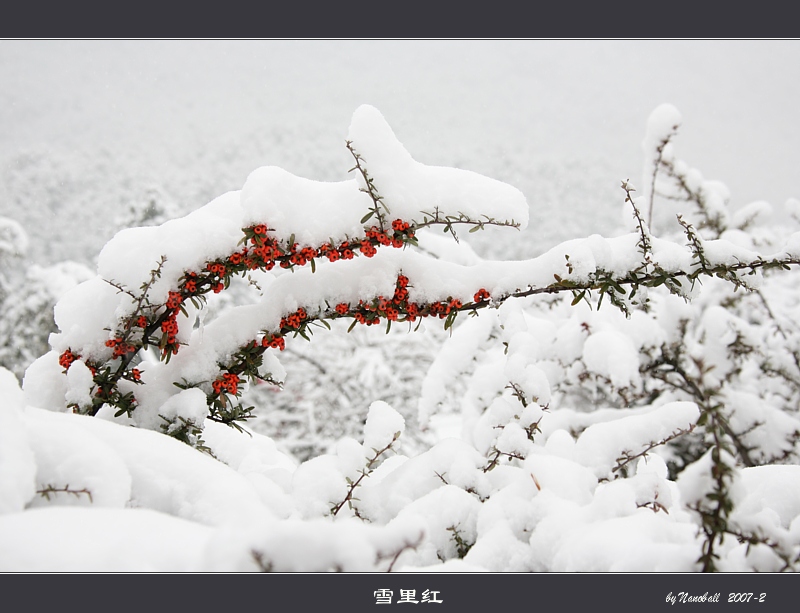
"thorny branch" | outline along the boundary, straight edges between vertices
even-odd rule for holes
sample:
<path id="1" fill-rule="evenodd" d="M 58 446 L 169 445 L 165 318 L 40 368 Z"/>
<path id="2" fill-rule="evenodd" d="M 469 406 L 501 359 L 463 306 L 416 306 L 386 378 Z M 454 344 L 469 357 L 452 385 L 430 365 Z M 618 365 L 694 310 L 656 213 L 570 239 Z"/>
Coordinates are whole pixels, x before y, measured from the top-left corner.
<path id="1" fill-rule="evenodd" d="M 66 493 L 78 497 L 82 494 L 87 496 L 90 502 L 93 502 L 91 491 L 86 488 L 78 490 L 69 488 L 69 485 L 65 485 L 63 488 L 59 488 L 53 485 L 48 485 L 42 489 L 37 490 L 36 493 L 48 500 L 50 500 L 50 496 L 57 493 Z"/>
<path id="2" fill-rule="evenodd" d="M 360 188 L 360 190 L 368 195 L 373 200 L 373 207 L 369 210 L 372 211 L 361 220 L 362 225 L 374 215 L 377 219 L 379 227 L 382 233 L 386 230 L 386 225 L 384 216 L 384 212 L 388 213 L 388 210 L 377 190 L 372 179 L 369 175 L 366 169 L 361 163 L 363 160 L 362 156 L 353 148 L 352 141 L 347 140 L 345 145 L 355 160 L 355 165 L 350 171 L 357 170 L 361 175 L 367 188 Z"/>
<path id="3" fill-rule="evenodd" d="M 380 450 L 375 450 L 375 455 L 369 459 L 365 467 L 361 470 L 360 475 L 356 481 L 348 480 L 350 487 L 344 499 L 331 510 L 331 515 L 336 516 L 345 503 L 350 503 L 350 507 L 353 508 L 352 504 L 353 494 L 356 488 L 360 485 L 361 481 L 373 471 L 373 467 L 381 456 L 390 449 L 400 436 L 400 432 L 397 432 L 390 443 Z M 357 510 L 354 510 L 358 516 Z"/>
<path id="4" fill-rule="evenodd" d="M 626 466 L 635 459 L 646 456 L 652 449 L 665 444 L 679 437 L 694 431 L 695 426 L 693 423 L 688 429 L 678 429 L 666 437 L 658 441 L 651 441 L 643 451 L 633 454 L 627 450 L 623 451 L 622 455 L 616 459 L 616 464 L 612 470 L 612 473 L 622 470 Z"/>

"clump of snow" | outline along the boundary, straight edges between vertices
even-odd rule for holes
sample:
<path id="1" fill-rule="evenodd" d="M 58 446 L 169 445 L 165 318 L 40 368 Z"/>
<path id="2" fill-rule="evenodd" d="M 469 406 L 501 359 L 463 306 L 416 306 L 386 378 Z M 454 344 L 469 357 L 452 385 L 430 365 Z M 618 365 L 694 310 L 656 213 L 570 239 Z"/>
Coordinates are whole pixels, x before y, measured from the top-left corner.
<path id="1" fill-rule="evenodd" d="M 118 283 L 135 293 L 147 281 L 163 255 L 167 258 L 158 277 L 150 289 L 151 302 L 158 303 L 166 300 L 168 291 L 176 288 L 178 279 L 187 271 L 201 269 L 207 261 L 222 257 L 226 257 L 238 249 L 239 241 L 242 237 L 242 210 L 239 204 L 240 192 L 228 192 L 182 218 L 170 220 L 159 226 L 139 227 L 122 230 L 103 248 L 98 259 L 98 274 L 105 279 Z M 126 314 L 126 309 L 123 301 L 118 316 Z"/>
<path id="2" fill-rule="evenodd" d="M 731 225 L 743 231 L 754 224 L 763 222 L 773 214 L 773 208 L 767 201 L 755 201 L 747 205 L 741 207 L 731 216 Z"/>
<path id="3" fill-rule="evenodd" d="M 47 460 L 48 473 L 37 472 L 37 482 L 60 478 L 71 482 L 43 483 L 62 487 L 94 489 L 99 496 L 107 496 L 108 505 L 144 507 L 210 525 L 223 523 L 242 513 L 270 515 L 269 509 L 264 506 L 248 481 L 236 471 L 187 445 L 157 432 L 124 426 L 104 420 L 86 416 L 57 413 L 28 408 L 25 413 L 31 444 L 37 451 L 37 465 Z M 40 432 L 43 438 L 38 440 L 34 434 Z M 67 472 L 68 465 L 75 469 Z M 76 502 L 82 498 L 74 496 Z"/>
<path id="4" fill-rule="evenodd" d="M 583 360 L 588 370 L 608 378 L 614 387 L 619 388 L 633 387 L 638 386 L 640 382 L 638 353 L 636 348 L 628 337 L 613 330 L 604 330 L 593 334 L 584 342 L 583 353 Z"/>
<path id="5" fill-rule="evenodd" d="M 647 120 L 644 142 L 649 145 L 656 145 L 666 141 L 676 134 L 679 127 L 683 119 L 681 114 L 674 105 L 667 103 L 662 103 L 655 108 L 650 114 Z M 650 151 L 653 147 L 645 147 L 646 152 Z"/>
<path id="6" fill-rule="evenodd" d="M 20 256 L 27 252 L 30 242 L 29 238 L 22 225 L 12 219 L 4 217 L 0 217 L 0 254 L 8 256 Z"/>
<path id="7" fill-rule="evenodd" d="M 398 439 L 405 429 L 405 418 L 384 401 L 375 401 L 370 405 L 364 428 L 364 449 L 369 450 L 380 451 L 392 444 L 392 442 Z"/>
<path id="8" fill-rule="evenodd" d="M 700 415 L 697 405 L 691 402 L 672 402 L 637 415 L 626 416 L 612 421 L 594 424 L 588 427 L 577 440 L 575 446 L 575 457 L 582 465 L 591 468 L 598 477 L 607 476 L 617 463 L 618 458 L 638 455 L 680 431 L 687 431 L 692 428 Z"/>
<path id="9" fill-rule="evenodd" d="M 490 489 L 486 475 L 481 470 L 485 460 L 473 447 L 458 439 L 446 439 L 437 443 L 429 450 L 394 466 L 392 470 L 378 481 L 366 479 L 359 490 L 359 508 L 363 515 L 377 522 L 387 522 L 393 518 L 411 502 L 446 484 L 454 485 L 486 495 Z"/>
<path id="10" fill-rule="evenodd" d="M 91 406 L 92 400 L 92 388 L 94 384 L 92 372 L 82 361 L 78 360 L 72 364 L 67 373 L 67 384 L 68 388 L 64 398 L 67 405 L 75 405 L 81 408 Z"/>
<path id="11" fill-rule="evenodd" d="M 35 494 L 36 459 L 29 443 L 26 429 L 22 417 L 22 394 L 15 376 L 8 370 L 0 367 L 0 514 L 19 512 Z"/>
<path id="12" fill-rule="evenodd" d="M 36 360 L 27 368 L 23 381 L 23 389 L 25 404 L 36 407 L 57 411 L 67 411 L 65 397 L 68 389 L 67 380 L 63 373 L 63 369 L 58 362 L 58 352 L 50 351 Z"/>
<path id="13" fill-rule="evenodd" d="M 493 326 L 492 318 L 488 315 L 469 319 L 461 323 L 445 341 L 422 381 L 418 409 L 418 416 L 421 426 L 426 427 L 447 396 L 447 389 L 446 382 L 454 379 L 461 373 L 468 369 L 481 342 L 485 340 Z"/>
<path id="14" fill-rule="evenodd" d="M 407 504 L 395 518 L 394 522 L 406 522 L 413 518 L 423 524 L 425 532 L 425 540 L 422 545 L 416 548 L 414 565 L 426 565 L 457 557 L 470 545 L 475 542 L 477 515 L 481 505 L 479 500 L 473 495 L 454 485 L 447 484 L 434 490 Z"/>
<path id="15" fill-rule="evenodd" d="M 548 571 L 555 572 L 690 572 L 697 570 L 695 549 L 697 538 L 696 527 L 691 523 L 671 521 L 665 513 L 656 514 L 646 509 L 640 509 L 635 515 L 595 521 L 579 522 L 571 529 L 565 530 L 563 524 L 549 539 L 557 538 L 557 545 L 552 557 L 547 562 Z M 554 527 L 548 522 L 538 527 L 531 539 L 531 545 L 535 550 L 540 536 Z"/>
<path id="16" fill-rule="evenodd" d="M 170 430 L 181 427 L 182 423 L 188 423 L 202 430 L 208 410 L 206 394 L 201 390 L 196 388 L 192 388 L 183 390 L 166 400 L 160 409 L 159 414 L 162 418 L 167 429 L 166 433 L 171 434 Z"/>
<path id="17" fill-rule="evenodd" d="M 301 521 L 295 519 L 278 522 L 266 522 L 257 518 L 249 527 L 230 526 L 219 530 L 208 540 L 202 559 L 204 570 L 247 572 L 259 571 L 286 572 L 360 572 L 375 571 L 378 564 L 388 565 L 398 552 L 421 541 L 421 527 L 418 522 L 405 522 L 384 526 L 373 526 L 354 520 L 332 522 L 321 519 Z"/>
<path id="18" fill-rule="evenodd" d="M 291 494 L 297 503 L 300 516 L 304 519 L 327 516 L 333 508 L 346 499 L 348 491 L 347 481 L 336 456 L 328 454 L 324 454 L 310 459 L 300 465 L 293 474 Z"/>
<path id="19" fill-rule="evenodd" d="M 354 113 L 348 136 L 357 152 L 362 156 L 369 173 L 390 211 L 390 215 L 405 219 L 421 220 L 420 211 L 432 213 L 438 210 L 440 214 L 457 216 L 462 213 L 473 219 L 494 218 L 501 221 L 513 220 L 526 227 L 528 219 L 528 207 L 524 195 L 518 190 L 504 183 L 461 169 L 427 166 L 415 161 L 399 141 L 381 113 L 372 106 L 362 105 Z M 362 177 L 357 177 L 362 188 L 366 188 Z"/>
<path id="20" fill-rule="evenodd" d="M 526 458 L 524 465 L 539 489 L 543 492 L 554 493 L 560 498 L 580 504 L 586 504 L 591 500 L 598 481 L 592 470 L 570 460 L 543 453 L 533 453 Z"/>
<path id="21" fill-rule="evenodd" d="M 645 136 L 642 143 L 645 159 L 645 163 L 643 171 L 642 187 L 640 197 L 642 202 L 649 203 L 652 197 L 652 184 L 653 176 L 657 169 L 657 163 L 662 155 L 665 145 L 676 135 L 682 121 L 682 115 L 675 106 L 664 102 L 653 110 L 647 120 Z"/>
<path id="22" fill-rule="evenodd" d="M 370 197 L 360 190 L 356 179 L 340 182 L 323 182 L 300 178 L 278 167 L 261 167 L 250 174 L 242 190 L 241 201 L 245 214 L 245 225 L 266 223 L 276 237 L 285 241 L 292 236 L 299 245 L 317 247 L 321 244 L 330 241 L 336 244 L 351 237 L 363 235 L 363 226 L 360 222 L 372 204 Z"/>
<path id="23" fill-rule="evenodd" d="M 795 222 L 800 223 L 800 200 L 794 198 L 790 198 L 785 201 L 783 208 L 786 212 Z"/>
<path id="24" fill-rule="evenodd" d="M 683 504 L 690 506 L 697 506 L 704 509 L 709 509 L 714 504 L 706 496 L 715 489 L 713 473 L 714 469 L 712 455 L 715 449 L 710 449 L 698 460 L 689 466 L 678 476 L 677 483 Z M 720 462 L 728 466 L 735 466 L 735 458 L 725 450 L 719 450 Z M 732 482 L 738 480 L 739 474 L 735 472 L 731 475 Z"/>
<path id="25" fill-rule="evenodd" d="M 111 355 L 105 344 L 109 337 L 109 331 L 116 328 L 117 317 L 124 314 L 118 311 L 121 302 L 129 307 L 132 299 L 98 276 L 76 286 L 67 292 L 56 304 L 54 310 L 55 322 L 61 332 L 50 336 L 51 347 L 59 354 L 67 349 L 72 348 L 79 351 L 84 358 L 91 358 Z"/>
<path id="26" fill-rule="evenodd" d="M 739 474 L 742 497 L 737 503 L 734 517 L 739 521 L 743 521 L 747 516 L 767 509 L 774 513 L 779 526 L 787 530 L 800 515 L 800 492 L 794 485 L 800 477 L 800 466 L 794 465 L 774 465 L 743 468 Z"/>
<path id="27" fill-rule="evenodd" d="M 81 420 L 68 418 L 78 416 L 65 416 L 28 409 L 25 415 L 29 443 L 35 455 L 37 489 L 42 492 L 30 502 L 30 506 L 65 505 L 113 507 L 122 508 L 130 501 L 132 480 L 126 465 L 107 442 L 91 434 L 79 425 Z M 53 419 L 52 417 L 67 417 L 67 419 Z"/>

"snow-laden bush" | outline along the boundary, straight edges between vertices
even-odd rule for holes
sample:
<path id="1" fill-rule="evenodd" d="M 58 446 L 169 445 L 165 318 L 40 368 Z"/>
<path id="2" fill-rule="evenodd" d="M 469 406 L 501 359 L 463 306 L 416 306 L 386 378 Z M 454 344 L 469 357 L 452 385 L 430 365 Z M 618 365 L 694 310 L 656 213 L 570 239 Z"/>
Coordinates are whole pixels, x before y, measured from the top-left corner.
<path id="1" fill-rule="evenodd" d="M 42 266 L 30 263 L 30 238 L 19 223 L 11 219 L 0 217 L 0 308 L 2 312 L 0 319 L 0 365 L 14 372 L 21 380 L 26 369 L 34 360 L 49 350 L 48 335 L 58 330 L 53 319 L 53 306 L 64 293 L 79 283 L 87 280 L 93 276 L 92 271 L 77 262 L 65 261 L 49 266 Z"/>
<path id="2" fill-rule="evenodd" d="M 676 158 L 671 144 L 681 117 L 666 104 L 651 115 L 644 144 L 647 163 L 640 198 L 629 181 L 622 182 L 628 232 L 568 241 L 529 261 L 484 261 L 468 251 L 442 249 L 441 236 L 490 226 L 524 228 L 529 210 L 520 191 L 472 172 L 421 165 L 405 150 L 377 110 L 363 105 L 353 117 L 346 146 L 354 159 L 353 178 L 336 184 L 304 180 L 275 167 L 254 170 L 243 187 L 178 220 L 121 231 L 100 253 L 98 275 L 68 292 L 57 304 L 50 350 L 27 369 L 22 394 L 10 372 L 2 376 L 0 413 L 0 567 L 4 570 L 379 570 L 606 571 L 795 570 L 800 562 L 800 498 L 796 493 L 800 364 L 792 273 L 773 274 L 800 264 L 800 234 L 762 224 L 766 206 L 758 203 L 730 213 L 725 189 Z M 280 449 L 281 441 L 251 431 L 246 421 L 277 406 L 269 397 L 302 361 L 320 379 L 313 405 L 331 401 L 319 418 L 365 424 L 301 463 Z M 373 353 L 373 362 L 343 354 L 333 341 L 319 354 L 297 348 L 303 340 L 361 326 L 364 336 L 406 328 L 419 334 L 438 325 L 450 334 L 433 360 Z M 419 387 L 415 420 L 386 403 L 410 401 L 401 368 L 429 368 Z M 683 202 L 677 224 L 655 237 L 648 228 L 667 203 Z M 375 400 L 358 416 L 351 405 L 353 388 Z M 295 353 L 295 361 L 278 359 L 284 349 Z"/>

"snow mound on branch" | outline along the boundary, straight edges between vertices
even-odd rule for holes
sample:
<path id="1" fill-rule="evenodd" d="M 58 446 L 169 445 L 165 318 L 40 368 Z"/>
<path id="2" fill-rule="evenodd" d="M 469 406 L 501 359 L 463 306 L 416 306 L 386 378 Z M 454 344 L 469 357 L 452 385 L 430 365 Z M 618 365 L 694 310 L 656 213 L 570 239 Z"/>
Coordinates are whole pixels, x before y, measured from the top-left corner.
<path id="1" fill-rule="evenodd" d="M 395 522 L 388 526 L 375 526 L 349 519 L 333 522 L 323 519 L 301 521 L 292 519 L 280 522 L 267 522 L 256 520 L 253 525 L 245 527 L 230 525 L 218 530 L 208 542 L 204 556 L 204 571 L 249 572 L 261 570 L 276 572 L 360 572 L 375 571 L 377 563 L 387 564 L 399 552 L 420 542 L 423 534 L 423 526 L 416 521 Z"/>
<path id="2" fill-rule="evenodd" d="M 456 380 L 460 374 L 468 370 L 481 343 L 485 341 L 494 325 L 494 318 L 488 313 L 481 316 L 465 320 L 456 326 L 451 336 L 446 339 L 429 368 L 422 382 L 418 407 L 418 419 L 423 428 L 428 427 L 431 419 L 441 406 L 447 397 L 447 382 Z"/>
<path id="3" fill-rule="evenodd" d="M 470 171 L 444 167 L 429 166 L 416 162 L 398 140 L 380 112 L 372 106 L 364 105 L 355 110 L 348 136 L 356 152 L 363 158 L 359 163 L 364 166 L 388 211 L 388 220 L 423 221 L 424 213 L 455 216 L 465 215 L 474 220 L 514 221 L 525 227 L 528 220 L 528 206 L 523 193 L 511 186 Z M 301 245 L 317 246 L 332 239 L 334 243 L 363 233 L 362 219 L 374 205 L 370 196 L 362 190 L 367 189 L 366 183 L 357 169 L 355 178 L 341 182 L 321 182 L 301 178 L 277 167 L 263 167 L 251 172 L 242 190 L 241 199 L 245 224 L 267 223 L 274 237 L 285 240 L 292 236 Z M 378 223 L 374 216 L 368 223 Z"/>
<path id="4" fill-rule="evenodd" d="M 583 349 L 583 359 L 589 371 L 608 378 L 614 387 L 618 388 L 635 387 L 640 383 L 638 351 L 629 337 L 615 330 L 603 330 L 593 334 L 585 341 Z"/>
<path id="5" fill-rule="evenodd" d="M 104 278 L 121 284 L 134 292 L 149 279 L 150 273 L 163 255 L 167 257 L 160 276 L 153 285 L 151 291 L 151 301 L 160 302 L 177 284 L 178 278 L 187 270 L 198 270 L 209 260 L 229 255 L 236 250 L 242 235 L 242 212 L 239 202 L 239 191 L 232 191 L 216 198 L 204 206 L 181 218 L 170 220 L 158 226 L 130 228 L 120 231 L 102 250 L 98 259 L 98 273 Z"/>
<path id="6" fill-rule="evenodd" d="M 486 460 L 472 447 L 459 439 L 446 439 L 439 442 L 426 452 L 397 464 L 393 463 L 395 468 L 379 480 L 366 479 L 358 491 L 358 507 L 362 515 L 376 522 L 385 523 L 396 517 L 408 505 L 445 485 L 456 485 L 463 489 L 487 494 L 489 489 L 488 479 L 480 468 Z"/>
<path id="7" fill-rule="evenodd" d="M 742 469 L 740 475 L 742 491 L 742 496 L 737 502 L 735 510 L 735 517 L 740 522 L 747 516 L 761 512 L 767 509 L 773 514 L 777 525 L 789 530 L 792 523 L 800 514 L 800 488 L 795 487 L 800 480 L 800 466 L 794 465 L 774 465 L 750 467 Z"/>
<path id="8" fill-rule="evenodd" d="M 648 153 L 660 144 L 677 134 L 677 130 L 682 122 L 682 115 L 676 107 L 668 103 L 662 103 L 653 110 L 648 118 L 646 128 L 646 134 L 643 143 L 643 147 L 646 153 Z"/>
<path id="9" fill-rule="evenodd" d="M 370 405 L 364 429 L 364 449 L 379 451 L 387 447 L 402 434 L 405 428 L 405 421 L 402 415 L 384 401 L 375 401 Z"/>
<path id="10" fill-rule="evenodd" d="M 172 423 L 174 427 L 179 426 L 182 420 L 192 424 L 201 429 L 204 427 L 205 418 L 208 412 L 208 407 L 206 401 L 206 395 L 200 389 L 194 388 L 182 390 L 164 402 L 160 409 L 159 414 L 165 421 L 165 423 Z M 167 434 L 172 433 L 168 429 Z"/>
<path id="11" fill-rule="evenodd" d="M 640 509 L 636 514 L 626 517 L 618 517 L 593 522 L 579 523 L 568 528 L 562 524 L 561 538 L 547 563 L 550 572 L 690 572 L 696 570 L 696 527 L 690 523 L 672 521 L 662 513 L 658 514 L 646 509 Z M 535 537 L 552 527 L 549 521 L 536 530 Z M 536 551 L 539 539 L 531 538 L 531 545 Z M 552 517 L 553 522 L 558 522 L 557 517 Z"/>
<path id="12" fill-rule="evenodd" d="M 436 209 L 444 215 L 455 215 L 462 213 L 473 219 L 480 219 L 486 216 L 502 220 L 516 220 L 524 228 L 528 221 L 528 205 L 522 192 L 506 184 L 470 171 L 452 168 L 429 166 L 416 162 L 399 141 L 380 112 L 372 106 L 362 105 L 354 113 L 349 132 L 349 137 L 358 153 L 364 158 L 369 173 L 393 214 L 408 215 L 413 219 L 418 217 L 418 211 L 432 212 Z"/>
<path id="13" fill-rule="evenodd" d="M 448 484 L 438 488 L 411 502 L 404 507 L 390 525 L 397 522 L 418 521 L 424 525 L 425 541 L 416 549 L 414 565 L 432 565 L 439 560 L 452 559 L 464 553 L 463 548 L 475 542 L 477 517 L 481 504 L 477 497 L 454 485 Z"/>
<path id="14" fill-rule="evenodd" d="M 241 200 L 245 213 L 245 224 L 266 223 L 275 237 L 286 240 L 292 237 L 301 246 L 317 246 L 330 240 L 341 241 L 348 237 L 356 237 L 363 233 L 363 226 L 360 221 L 372 206 L 372 201 L 366 193 L 361 192 L 355 179 L 339 182 L 321 182 L 298 177 L 278 167 L 261 167 L 250 174 L 242 190 Z"/>
<path id="15" fill-rule="evenodd" d="M 66 415 L 34 410 L 27 410 L 25 416 L 29 442 L 35 455 L 37 488 L 46 491 L 53 489 L 68 489 L 68 492 L 56 492 L 35 497 L 28 506 L 66 505 L 109 507 L 123 508 L 131 497 L 132 478 L 124 462 L 109 444 L 81 427 L 81 420 L 73 420 Z"/>
<path id="16" fill-rule="evenodd" d="M 641 195 L 636 200 L 637 204 L 650 202 L 653 196 L 653 177 L 657 169 L 658 161 L 666 144 L 677 134 L 677 130 L 682 121 L 682 117 L 677 108 L 665 102 L 652 111 L 647 121 L 645 137 L 642 142 L 642 148 L 644 152 L 645 160 L 643 171 Z"/>
<path id="17" fill-rule="evenodd" d="M 60 466 L 71 468 L 63 476 L 69 483 L 54 483 L 60 487 L 69 485 L 71 489 L 86 489 L 106 500 L 108 505 L 146 507 L 209 525 L 221 524 L 240 514 L 272 516 L 270 510 L 263 504 L 247 479 L 227 466 L 181 442 L 157 432 L 130 427 L 87 416 L 51 412 L 28 407 L 24 415 L 32 447 L 45 459 L 49 458 L 54 477 L 59 477 Z"/>
<path id="18" fill-rule="evenodd" d="M 593 424 L 586 429 L 577 440 L 574 449 L 575 458 L 583 465 L 591 468 L 598 477 L 604 477 L 611 471 L 619 460 L 645 453 L 650 448 L 679 431 L 689 431 L 700 416 L 698 406 L 691 402 L 673 402 L 640 414 L 627 416 L 607 422 Z"/>

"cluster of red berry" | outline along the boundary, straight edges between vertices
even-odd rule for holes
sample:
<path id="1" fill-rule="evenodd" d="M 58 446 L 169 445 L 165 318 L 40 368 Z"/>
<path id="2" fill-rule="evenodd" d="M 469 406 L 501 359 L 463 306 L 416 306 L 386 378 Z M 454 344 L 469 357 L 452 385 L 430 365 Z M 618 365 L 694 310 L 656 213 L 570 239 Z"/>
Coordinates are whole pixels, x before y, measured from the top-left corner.
<path id="1" fill-rule="evenodd" d="M 474 302 L 478 303 L 485 300 L 489 300 L 490 296 L 489 292 L 486 289 L 482 288 L 474 294 Z"/>
<path id="2" fill-rule="evenodd" d="M 382 318 L 391 321 L 405 321 L 414 322 L 419 317 L 437 316 L 442 320 L 464 306 L 460 300 L 450 297 L 443 301 L 437 301 L 424 305 L 409 301 L 409 293 L 408 289 L 409 279 L 404 275 L 400 274 L 397 279 L 395 291 L 391 299 L 380 296 L 371 301 L 360 300 L 355 309 L 346 303 L 338 303 L 333 311 L 339 316 L 349 316 L 354 318 L 356 322 L 366 325 L 377 325 Z M 476 304 L 489 297 L 488 291 L 482 288 L 475 295 Z"/>
<path id="3" fill-rule="evenodd" d="M 106 341 L 105 344 L 108 347 L 113 348 L 113 358 L 116 358 L 124 356 L 129 353 L 135 353 L 139 349 L 132 344 L 124 342 L 122 338 L 117 337 Z"/>
<path id="4" fill-rule="evenodd" d="M 165 304 L 166 308 L 172 310 L 177 310 L 183 302 L 183 295 L 179 292 L 170 291 L 167 300 Z"/>
<path id="5" fill-rule="evenodd" d="M 330 262 L 334 262 L 342 259 L 349 260 L 355 257 L 354 251 L 349 242 L 344 242 L 337 248 L 327 243 L 322 245 L 319 250 L 321 255 L 327 256 Z"/>
<path id="6" fill-rule="evenodd" d="M 212 382 L 212 387 L 215 393 L 218 397 L 222 392 L 223 390 L 236 396 L 238 396 L 238 385 L 241 381 L 237 374 L 229 373 L 224 373 L 221 377 Z"/>
<path id="7" fill-rule="evenodd" d="M 59 364 L 65 371 L 69 369 L 73 362 L 80 359 L 80 355 L 74 354 L 68 349 L 62 353 L 59 358 Z"/>
<path id="8" fill-rule="evenodd" d="M 206 269 L 210 274 L 207 279 L 209 287 L 213 290 L 214 293 L 219 293 L 224 290 L 224 285 L 223 281 L 226 277 L 226 266 L 223 264 L 215 262 L 207 263 Z M 196 279 L 196 275 L 192 277 L 190 272 L 188 281 L 188 283 L 194 286 L 196 292 L 196 280 L 193 285 L 191 281 Z M 188 291 L 185 283 L 183 288 Z"/>
<path id="9" fill-rule="evenodd" d="M 300 328 L 303 322 L 308 319 L 307 312 L 301 306 L 297 311 L 285 317 L 280 320 L 280 326 L 281 330 L 288 329 L 296 330 Z"/>
<path id="10" fill-rule="evenodd" d="M 265 334 L 262 339 L 260 345 L 265 348 L 276 348 L 282 351 L 285 349 L 285 341 L 284 337 L 279 334 L 273 335 Z M 255 346 L 259 345 L 256 341 Z"/>
<path id="11" fill-rule="evenodd" d="M 161 330 L 163 334 L 162 341 L 163 345 L 162 350 L 162 355 L 177 354 L 180 346 L 176 339 L 179 329 L 177 321 L 177 315 L 179 311 L 177 310 L 170 310 L 161 324 Z"/>
<path id="12" fill-rule="evenodd" d="M 428 308 L 428 312 L 422 315 L 437 315 L 441 319 L 446 318 L 452 311 L 461 309 L 463 303 L 457 299 L 449 298 L 445 302 L 437 301 L 430 304 Z"/>

